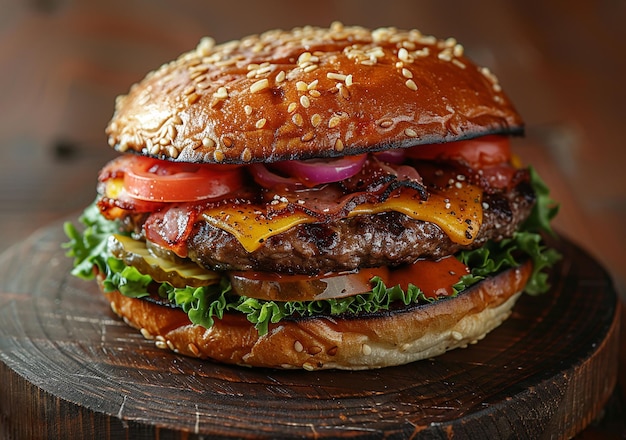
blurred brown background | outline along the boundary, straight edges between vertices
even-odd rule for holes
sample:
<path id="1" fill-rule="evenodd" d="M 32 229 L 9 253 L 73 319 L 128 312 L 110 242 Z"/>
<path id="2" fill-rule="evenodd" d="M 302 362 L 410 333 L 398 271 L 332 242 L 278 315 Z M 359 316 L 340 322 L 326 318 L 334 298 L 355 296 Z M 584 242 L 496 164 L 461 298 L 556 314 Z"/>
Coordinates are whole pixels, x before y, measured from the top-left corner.
<path id="1" fill-rule="evenodd" d="M 112 113 L 115 96 L 125 92 L 148 71 L 194 47 L 202 35 L 210 35 L 220 42 L 277 27 L 288 28 L 307 24 L 328 25 L 334 20 L 373 27 L 393 25 L 402 28 L 414 28 L 442 37 L 455 36 L 474 60 L 495 72 L 527 121 L 527 137 L 514 143 L 521 158 L 536 165 L 563 206 L 555 227 L 604 262 L 623 292 L 626 275 L 626 230 L 623 226 L 626 213 L 626 145 L 620 133 L 626 118 L 626 0 L 575 1 L 551 0 L 414 1 L 320 0 L 313 2 L 273 0 L 239 2 L 138 0 L 89 1 L 85 0 L 0 0 L 0 251 L 30 235 L 33 230 L 81 209 L 93 199 L 96 171 L 114 153 L 108 148 L 103 130 Z"/>

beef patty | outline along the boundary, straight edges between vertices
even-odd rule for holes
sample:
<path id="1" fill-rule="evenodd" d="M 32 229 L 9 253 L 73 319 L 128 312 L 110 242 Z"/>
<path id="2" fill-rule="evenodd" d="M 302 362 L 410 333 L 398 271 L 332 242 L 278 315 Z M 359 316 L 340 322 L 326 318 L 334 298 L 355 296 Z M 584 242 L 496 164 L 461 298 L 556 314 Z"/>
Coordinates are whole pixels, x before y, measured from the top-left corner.
<path id="1" fill-rule="evenodd" d="M 187 242 L 188 257 L 204 267 L 220 270 L 247 270 L 313 274 L 354 269 L 358 267 L 372 267 L 384 265 L 396 265 L 413 262 L 420 258 L 438 259 L 464 249 L 471 249 L 479 247 L 489 240 L 497 241 L 512 234 L 529 215 L 535 202 L 535 196 L 529 184 L 524 181 L 507 194 L 484 194 L 483 224 L 475 240 L 469 245 L 464 246 L 454 242 L 435 224 L 414 219 L 401 213 L 395 212 L 356 216 L 329 223 L 302 224 L 267 239 L 262 247 L 251 253 L 247 252 L 233 235 L 200 220 Z"/>

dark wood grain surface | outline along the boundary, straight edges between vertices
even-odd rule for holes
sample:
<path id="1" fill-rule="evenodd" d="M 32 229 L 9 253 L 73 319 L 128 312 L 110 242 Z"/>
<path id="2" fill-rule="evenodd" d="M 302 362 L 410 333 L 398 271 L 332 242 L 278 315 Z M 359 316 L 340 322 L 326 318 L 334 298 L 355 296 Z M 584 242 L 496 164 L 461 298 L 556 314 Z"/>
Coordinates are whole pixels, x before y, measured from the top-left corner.
<path id="1" fill-rule="evenodd" d="M 282 0 L 227 2 L 120 0 L 89 2 L 85 0 L 0 0 L 0 235 L 0 251 L 27 240 L 35 230 L 79 210 L 93 199 L 96 172 L 114 153 L 107 148 L 104 127 L 112 113 L 115 96 L 124 92 L 147 72 L 195 45 L 201 36 L 211 35 L 219 42 L 276 27 L 288 28 L 305 24 L 327 25 L 334 20 L 369 26 L 391 25 L 459 39 L 470 56 L 496 73 L 527 122 L 527 135 L 513 145 L 523 160 L 534 164 L 552 188 L 554 197 L 561 202 L 561 214 L 555 224 L 561 233 L 580 245 L 608 270 L 623 298 L 626 275 L 626 229 L 622 227 L 626 204 L 626 151 L 623 140 L 626 64 L 626 2 L 614 0 L 485 0 L 452 3 L 433 0 L 403 0 L 384 2 L 361 0 L 303 2 Z M 624 402 L 626 342 L 621 341 L 619 386 L 599 419 L 577 436 L 581 438 L 622 438 L 626 435 Z M 0 384 L 0 402 L 7 389 L 39 399 L 40 405 L 29 409 L 28 419 L 35 428 L 48 411 L 59 408 L 60 402 L 26 380 Z M 86 409 L 77 419 L 95 424 L 95 431 L 85 432 L 66 411 L 60 421 L 88 437 L 107 432 L 107 420 Z M 146 439 L 156 431 L 146 430 Z"/>
<path id="2" fill-rule="evenodd" d="M 330 438 L 339 437 L 362 438 L 570 438 L 600 416 L 616 385 L 620 317 L 616 293 L 606 272 L 587 254 L 565 240 L 556 244 L 565 257 L 553 274 L 553 289 L 540 297 L 522 296 L 509 320 L 477 344 L 428 360 L 399 367 L 360 372 L 330 371 L 317 372 L 285 371 L 231 367 L 184 357 L 160 349 L 114 316 L 94 285 L 70 276 L 71 260 L 65 258 L 60 244 L 66 240 L 59 222 L 44 229 L 0 256 L 0 382 L 5 386 L 0 412 L 4 434 L 11 438 L 82 438 L 87 433 L 106 438 L 136 438 L 140 435 L 188 439 L 188 434 L 240 438 Z M 32 417 L 38 411 L 46 412 L 43 418 Z"/>

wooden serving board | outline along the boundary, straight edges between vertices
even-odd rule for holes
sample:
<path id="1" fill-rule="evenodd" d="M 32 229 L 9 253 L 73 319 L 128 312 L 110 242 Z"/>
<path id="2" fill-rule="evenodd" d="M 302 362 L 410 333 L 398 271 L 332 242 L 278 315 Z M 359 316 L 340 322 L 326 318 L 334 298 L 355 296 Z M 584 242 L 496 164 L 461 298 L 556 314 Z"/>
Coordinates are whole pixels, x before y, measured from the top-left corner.
<path id="1" fill-rule="evenodd" d="M 565 257 L 554 271 L 552 292 L 539 297 L 522 296 L 509 320 L 477 344 L 433 359 L 398 367 L 362 372 L 330 371 L 313 372 L 239 368 L 181 357 L 158 348 L 114 316 L 94 285 L 69 276 L 71 263 L 59 246 L 65 239 L 60 224 L 53 224 L 0 256 L 0 438 L 134 438 L 182 439 L 207 437 L 270 438 L 318 437 L 381 438 L 567 438 L 582 430 L 599 412 L 614 389 L 617 373 L 619 315 L 616 294 L 605 271 L 583 251 L 566 241 L 555 243 Z"/>

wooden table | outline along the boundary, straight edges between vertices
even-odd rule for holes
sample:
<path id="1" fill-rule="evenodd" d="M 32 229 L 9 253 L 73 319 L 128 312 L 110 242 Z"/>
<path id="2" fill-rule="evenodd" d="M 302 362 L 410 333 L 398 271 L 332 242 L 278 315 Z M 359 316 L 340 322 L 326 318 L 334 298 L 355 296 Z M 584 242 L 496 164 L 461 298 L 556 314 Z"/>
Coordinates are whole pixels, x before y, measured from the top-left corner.
<path id="1" fill-rule="evenodd" d="M 0 124 L 0 251 L 28 238 L 35 230 L 81 209 L 94 197 L 95 172 L 115 153 L 108 149 L 103 129 L 111 115 L 115 96 L 124 92 L 148 71 L 193 46 L 206 33 L 222 41 L 274 27 L 287 28 L 304 24 L 326 25 L 337 19 L 349 24 L 414 28 L 443 37 L 455 35 L 474 59 L 495 72 L 527 121 L 527 137 L 515 143 L 516 153 L 539 169 L 563 207 L 556 223 L 558 230 L 595 256 L 609 270 L 622 296 L 626 277 L 626 238 L 620 215 L 625 212 L 626 184 L 622 167 L 626 160 L 620 129 L 624 119 L 626 64 L 626 5 L 622 2 L 544 1 L 538 0 L 459 2 L 453 6 L 439 2 L 401 1 L 392 3 L 320 0 L 314 4 L 277 0 L 209 6 L 190 0 L 177 2 L 175 7 L 147 1 L 117 1 L 95 4 L 54 1 L 14 2 L 0 0 Z M 620 386 L 602 424 L 581 434 L 588 439 L 596 432 L 624 435 L 623 387 L 626 383 L 626 374 L 620 375 Z"/>

